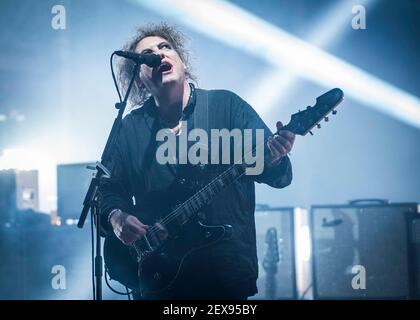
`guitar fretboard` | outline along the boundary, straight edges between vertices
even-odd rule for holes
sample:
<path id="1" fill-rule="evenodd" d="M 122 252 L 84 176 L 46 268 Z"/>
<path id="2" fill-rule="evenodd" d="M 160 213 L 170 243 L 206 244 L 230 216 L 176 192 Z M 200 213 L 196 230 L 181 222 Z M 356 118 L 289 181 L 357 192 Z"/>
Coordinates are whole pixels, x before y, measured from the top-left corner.
<path id="1" fill-rule="evenodd" d="M 167 227 L 167 225 L 173 221 L 181 225 L 186 223 L 198 213 L 201 209 L 207 205 L 224 189 L 245 174 L 245 166 L 243 165 L 237 164 L 232 166 L 215 178 L 209 183 L 181 205 L 177 208 L 160 222 L 163 226 Z"/>

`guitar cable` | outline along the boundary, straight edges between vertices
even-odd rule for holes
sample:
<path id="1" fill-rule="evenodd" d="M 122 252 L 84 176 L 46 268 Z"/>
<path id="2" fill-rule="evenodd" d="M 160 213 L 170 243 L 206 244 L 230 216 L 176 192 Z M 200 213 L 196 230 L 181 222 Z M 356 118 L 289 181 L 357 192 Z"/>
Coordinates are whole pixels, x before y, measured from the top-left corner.
<path id="1" fill-rule="evenodd" d="M 108 272 L 106 266 L 105 268 L 105 281 L 109 289 L 113 292 L 120 295 L 128 296 L 128 300 L 132 300 L 131 299 L 130 295 L 132 295 L 133 291 L 129 291 L 129 288 L 125 286 L 126 292 L 124 292 L 118 291 L 119 290 L 113 288 L 109 282 L 109 280 L 111 280 L 110 276 L 108 280 L 107 274 L 109 277 L 109 273 Z"/>
<path id="2" fill-rule="evenodd" d="M 95 301 L 96 299 L 96 288 L 95 281 L 94 258 L 95 254 L 94 253 L 95 243 L 94 230 L 94 226 L 93 215 L 91 215 L 91 252 L 92 278 L 93 298 Z M 120 295 L 127 295 L 129 300 L 131 300 L 131 299 L 130 295 L 133 293 L 126 287 L 125 286 L 126 291 L 125 293 L 117 290 L 112 287 L 108 280 L 107 275 L 109 276 L 106 266 L 105 267 L 105 281 L 109 289 L 113 292 Z"/>
<path id="3" fill-rule="evenodd" d="M 122 98 L 118 85 L 115 74 L 113 66 L 113 58 L 115 54 L 115 52 L 111 54 L 110 60 L 110 64 L 111 72 L 114 84 L 119 98 L 120 103 L 121 102 L 123 101 Z"/>
<path id="4" fill-rule="evenodd" d="M 93 214 L 90 215 L 91 219 L 90 227 L 91 235 L 91 264 L 92 272 L 91 270 L 92 280 L 93 296 L 93 300 L 96 300 L 96 291 L 95 278 L 94 257 L 95 255 L 94 250 L 95 246 L 94 229 L 93 224 L 94 226 Z"/>
<path id="5" fill-rule="evenodd" d="M 92 271 L 92 279 L 93 295 L 93 299 L 96 300 L 95 280 L 94 271 L 94 249 L 95 245 L 93 225 L 94 225 L 93 216 L 92 214 L 91 217 L 91 241 L 92 247 L 91 251 Z M 104 275 L 105 281 L 109 289 L 113 292 L 119 295 L 124 295 L 128 296 L 128 300 L 132 300 L 131 296 L 133 293 L 133 291 L 129 291 L 129 287 L 125 287 L 126 291 L 127 292 L 122 292 L 117 290 L 113 288 L 109 282 L 110 279 L 111 281 L 111 277 L 110 276 L 108 281 L 108 278 L 109 274 L 107 269 L 105 265 L 104 272 L 105 270 Z M 116 53 L 113 53 L 110 58 L 110 64 L 111 72 L 113 80 L 119 99 L 120 102 L 122 102 L 122 98 L 121 95 L 116 78 L 113 66 L 113 58 L 115 54 Z"/>

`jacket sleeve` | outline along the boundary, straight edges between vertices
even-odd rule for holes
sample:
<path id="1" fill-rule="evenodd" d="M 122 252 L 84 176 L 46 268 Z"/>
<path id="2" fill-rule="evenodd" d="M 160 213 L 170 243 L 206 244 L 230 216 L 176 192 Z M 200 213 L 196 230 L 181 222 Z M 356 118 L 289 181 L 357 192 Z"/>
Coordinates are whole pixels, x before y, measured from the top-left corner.
<path id="1" fill-rule="evenodd" d="M 132 197 L 132 193 L 130 189 L 130 183 L 127 171 L 127 166 L 128 164 L 124 155 L 126 153 L 125 149 L 126 145 L 123 138 L 125 134 L 120 134 L 111 150 L 111 156 L 110 163 L 108 168 L 111 172 L 111 178 L 101 178 L 99 185 L 99 203 L 101 218 L 102 231 L 106 233 L 112 231 L 108 219 L 109 214 L 116 208 L 128 213 L 134 209 Z M 122 133 L 125 128 L 121 128 Z"/>
<path id="2" fill-rule="evenodd" d="M 255 129 L 264 129 L 264 158 L 266 159 L 270 152 L 266 142 L 268 138 L 272 133 L 254 109 L 244 100 L 235 94 L 233 94 L 232 103 L 233 117 L 232 122 L 233 128 L 252 129 L 255 138 Z M 264 183 L 275 188 L 282 188 L 288 186 L 292 180 L 292 168 L 290 160 L 288 156 L 284 156 L 276 165 L 271 165 L 264 161 L 264 168 L 261 174 L 252 176 L 255 181 L 259 183 Z M 253 144 L 255 142 L 253 138 Z"/>

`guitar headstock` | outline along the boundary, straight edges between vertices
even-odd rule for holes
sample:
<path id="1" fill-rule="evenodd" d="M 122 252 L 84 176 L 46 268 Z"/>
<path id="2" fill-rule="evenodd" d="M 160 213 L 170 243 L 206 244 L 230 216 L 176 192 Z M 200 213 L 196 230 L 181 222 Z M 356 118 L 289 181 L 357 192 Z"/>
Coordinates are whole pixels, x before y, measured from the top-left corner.
<path id="1" fill-rule="evenodd" d="M 282 130 L 288 130 L 296 134 L 304 136 L 308 133 L 312 134 L 311 129 L 316 126 L 320 129 L 320 122 L 323 120 L 328 121 L 329 119 L 327 116 L 331 111 L 334 116 L 337 112 L 335 109 L 343 100 L 344 95 L 342 89 L 336 88 L 325 93 L 317 98 L 315 106 L 308 106 L 306 110 L 300 111 L 296 113 L 291 116 L 291 121 L 287 125 L 282 128 Z"/>

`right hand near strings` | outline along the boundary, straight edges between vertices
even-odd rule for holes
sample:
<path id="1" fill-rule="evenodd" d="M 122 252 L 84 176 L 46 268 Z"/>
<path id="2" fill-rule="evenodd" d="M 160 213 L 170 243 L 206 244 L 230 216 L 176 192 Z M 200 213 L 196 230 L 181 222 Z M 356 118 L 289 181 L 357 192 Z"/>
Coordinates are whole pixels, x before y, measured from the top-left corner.
<path id="1" fill-rule="evenodd" d="M 126 213 L 120 210 L 115 210 L 117 211 L 111 215 L 110 222 L 114 232 L 118 239 L 119 239 L 126 245 L 130 245 L 134 242 L 139 239 L 146 234 L 149 227 L 141 222 L 134 216 Z"/>

